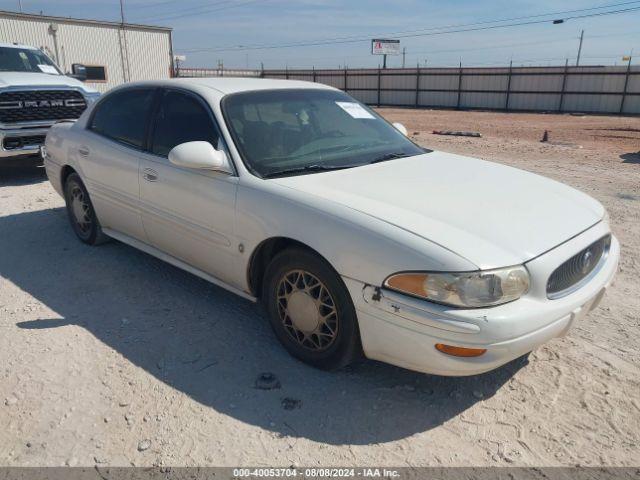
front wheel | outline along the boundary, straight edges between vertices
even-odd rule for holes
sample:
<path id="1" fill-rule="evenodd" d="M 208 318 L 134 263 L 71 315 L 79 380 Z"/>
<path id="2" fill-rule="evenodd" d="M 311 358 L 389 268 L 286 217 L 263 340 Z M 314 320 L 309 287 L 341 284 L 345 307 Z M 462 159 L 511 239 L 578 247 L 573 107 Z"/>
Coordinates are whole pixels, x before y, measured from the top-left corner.
<path id="1" fill-rule="evenodd" d="M 355 310 L 348 291 L 338 274 L 322 259 L 310 252 L 299 249 L 288 249 L 278 254 L 267 267 L 262 296 L 267 308 L 271 325 L 277 337 L 291 355 L 315 367 L 325 369 L 335 369 L 348 364 L 361 354 L 361 345 Z"/>
<path id="2" fill-rule="evenodd" d="M 66 179 L 64 191 L 65 200 L 68 216 L 73 229 L 77 237 L 83 242 L 90 245 L 96 245 L 103 243 L 109 239 L 103 232 L 97 218 L 87 190 L 85 186 L 77 173 L 72 173 Z"/>

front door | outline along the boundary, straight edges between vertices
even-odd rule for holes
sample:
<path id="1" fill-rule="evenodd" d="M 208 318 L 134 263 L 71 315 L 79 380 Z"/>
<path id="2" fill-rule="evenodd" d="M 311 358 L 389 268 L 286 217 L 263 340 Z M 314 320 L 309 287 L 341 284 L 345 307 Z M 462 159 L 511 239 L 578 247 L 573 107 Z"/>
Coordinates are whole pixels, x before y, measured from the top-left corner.
<path id="1" fill-rule="evenodd" d="M 170 150 L 175 146 L 188 141 L 209 141 L 215 148 L 225 149 L 212 113 L 206 103 L 194 94 L 176 89 L 167 89 L 163 94 L 154 118 L 148 153 L 141 154 L 140 171 L 140 205 L 143 225 L 151 244 L 160 250 L 226 282 L 237 286 L 235 266 L 238 255 L 238 246 L 234 238 L 235 201 L 238 178 L 233 175 L 205 170 L 183 168 L 171 164 L 167 157 Z"/>

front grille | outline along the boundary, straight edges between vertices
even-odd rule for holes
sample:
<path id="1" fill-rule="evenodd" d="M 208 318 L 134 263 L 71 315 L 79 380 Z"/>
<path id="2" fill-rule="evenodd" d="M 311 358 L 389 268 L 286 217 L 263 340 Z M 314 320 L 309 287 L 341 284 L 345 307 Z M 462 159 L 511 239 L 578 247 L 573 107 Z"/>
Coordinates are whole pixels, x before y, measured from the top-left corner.
<path id="1" fill-rule="evenodd" d="M 601 260 L 608 250 L 611 242 L 611 236 L 607 235 L 587 247 L 566 261 L 555 270 L 551 275 L 547 283 L 547 296 L 550 298 L 558 298 L 570 293 L 581 286 L 582 284 L 598 266 Z"/>
<path id="2" fill-rule="evenodd" d="M 0 93 L 0 122 L 7 124 L 37 121 L 51 121 L 65 119 L 77 119 L 87 107 L 84 97 L 80 92 L 73 90 L 35 90 L 33 91 L 12 91 Z"/>
<path id="3" fill-rule="evenodd" d="M 44 144 L 45 139 L 45 135 L 30 135 L 32 136 L 5 137 L 3 141 L 3 148 L 6 150 L 12 150 L 32 146 L 39 146 Z"/>

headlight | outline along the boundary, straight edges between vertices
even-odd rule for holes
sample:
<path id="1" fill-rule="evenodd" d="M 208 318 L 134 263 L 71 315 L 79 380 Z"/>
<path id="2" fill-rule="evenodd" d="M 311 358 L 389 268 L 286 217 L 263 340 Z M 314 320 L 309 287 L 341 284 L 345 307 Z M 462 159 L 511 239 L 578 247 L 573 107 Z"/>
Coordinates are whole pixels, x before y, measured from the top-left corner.
<path id="1" fill-rule="evenodd" d="M 88 105 L 89 105 L 93 103 L 99 98 L 101 94 L 98 92 L 85 92 L 84 95 L 86 99 Z"/>
<path id="2" fill-rule="evenodd" d="M 529 290 L 529 275 L 524 266 L 517 266 L 500 269 L 472 272 L 451 273 L 445 272 L 400 273 L 391 276 L 385 281 L 384 286 L 395 291 L 423 298 L 434 302 L 452 306 L 472 308 L 492 306 L 516 300 Z"/>

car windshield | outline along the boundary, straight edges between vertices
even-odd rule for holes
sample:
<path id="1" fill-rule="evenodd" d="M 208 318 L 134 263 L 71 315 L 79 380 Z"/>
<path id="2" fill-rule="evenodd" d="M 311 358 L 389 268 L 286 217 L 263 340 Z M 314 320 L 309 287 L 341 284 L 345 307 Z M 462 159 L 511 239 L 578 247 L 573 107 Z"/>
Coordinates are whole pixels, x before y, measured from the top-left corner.
<path id="1" fill-rule="evenodd" d="M 41 51 L 32 49 L 11 47 L 0 47 L 0 71 L 27 72 L 33 72 L 60 75 L 61 73 L 54 63 Z"/>
<path id="2" fill-rule="evenodd" d="M 236 144 L 248 168 L 254 173 L 265 178 L 312 173 L 322 171 L 355 167 L 372 163 L 422 154 L 428 151 L 413 143 L 395 128 L 370 109 L 343 92 L 317 89 L 284 89 L 244 92 L 230 95 L 223 100 L 223 112 Z"/>

